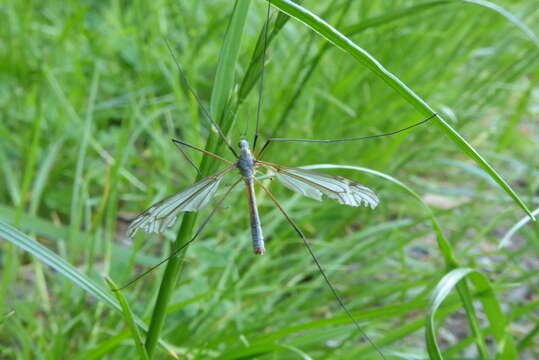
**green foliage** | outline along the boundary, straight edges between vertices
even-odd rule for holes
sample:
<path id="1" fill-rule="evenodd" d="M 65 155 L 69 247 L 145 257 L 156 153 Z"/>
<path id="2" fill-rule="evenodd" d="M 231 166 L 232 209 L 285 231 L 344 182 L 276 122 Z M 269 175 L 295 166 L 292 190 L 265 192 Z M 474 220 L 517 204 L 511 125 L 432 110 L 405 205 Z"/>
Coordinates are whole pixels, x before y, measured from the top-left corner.
<path id="1" fill-rule="evenodd" d="M 296 235 L 264 193 L 258 192 L 261 220 L 268 240 L 266 256 L 252 256 L 245 193 L 237 188 L 188 251 L 120 293 L 107 292 L 106 276 L 121 285 L 186 242 L 211 209 L 181 217 L 176 227 L 161 238 L 140 232 L 133 242 L 125 237 L 126 222 L 150 204 L 192 183 L 198 175 L 169 140 L 174 136 L 232 159 L 181 80 L 164 38 L 169 42 L 195 90 L 235 146 L 241 136 L 254 136 L 263 28 L 267 2 L 260 0 L 242 1 L 24 2 L 9 0 L 0 5 L 0 183 L 0 359 L 76 359 L 169 358 L 171 352 L 190 359 L 380 359 L 370 344 L 364 341 L 333 298 Z M 537 210 L 539 199 L 538 141 L 539 5 L 532 1 L 435 0 L 431 1 L 272 0 L 261 125 L 261 138 L 278 137 L 329 139 L 391 132 L 420 120 L 436 110 L 440 119 L 394 136 L 355 143 L 311 144 L 291 143 L 273 144 L 265 155 L 266 160 L 291 166 L 313 165 L 321 170 L 352 178 L 374 189 L 382 200 L 376 210 L 344 207 L 332 201 L 319 202 L 298 196 L 266 177 L 264 182 L 308 236 L 327 273 L 363 328 L 389 359 L 525 359 L 537 357 L 537 261 L 539 227 L 525 215 L 526 205 Z M 192 152 L 204 175 L 214 171 L 219 164 Z"/>

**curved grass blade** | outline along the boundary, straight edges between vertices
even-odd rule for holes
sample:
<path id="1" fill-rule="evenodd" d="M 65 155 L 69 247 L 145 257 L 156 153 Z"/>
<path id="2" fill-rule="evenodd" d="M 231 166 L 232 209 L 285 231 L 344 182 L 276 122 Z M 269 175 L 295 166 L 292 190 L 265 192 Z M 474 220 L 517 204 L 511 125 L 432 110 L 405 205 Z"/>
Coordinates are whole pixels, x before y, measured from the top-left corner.
<path id="1" fill-rule="evenodd" d="M 498 358 L 509 360 L 518 359 L 518 354 L 513 344 L 513 340 L 508 326 L 508 322 L 495 295 L 494 291 L 490 282 L 487 277 L 475 269 L 469 268 L 458 268 L 450 271 L 442 278 L 432 293 L 431 302 L 428 311 L 426 329 L 426 338 L 427 348 L 430 359 L 442 360 L 443 356 L 436 340 L 435 327 L 435 318 L 436 312 L 445 298 L 449 295 L 452 289 L 462 280 L 469 278 L 475 287 L 490 325 L 490 330 L 498 344 L 497 348 Z M 486 359 L 490 358 L 486 349 L 482 350 L 482 358 Z"/>
<path id="2" fill-rule="evenodd" d="M 0 238 L 4 239 L 34 256 L 42 262 L 46 264 L 55 270 L 61 275 L 67 278 L 80 288 L 96 298 L 102 301 L 109 307 L 121 313 L 122 309 L 121 305 L 110 295 L 91 279 L 84 274 L 80 272 L 72 265 L 49 249 L 25 235 L 0 219 Z M 157 339 L 161 346 L 166 349 L 168 353 L 176 358 L 175 353 L 170 346 L 162 340 Z M 138 327 L 147 332 L 146 326 L 143 321 L 134 316 L 134 321 Z"/>
<path id="3" fill-rule="evenodd" d="M 511 228 L 504 236 L 501 241 L 498 247 L 501 248 L 506 247 L 509 243 L 512 237 L 518 230 L 524 226 L 530 221 L 530 217 L 524 217 L 514 225 Z M 539 215 L 539 208 L 536 208 L 532 213 L 535 217 L 535 215 Z"/>
<path id="4" fill-rule="evenodd" d="M 119 287 L 108 276 L 104 279 L 111 290 L 115 295 L 122 309 L 123 314 L 126 321 L 128 325 L 138 353 L 140 358 L 144 360 L 149 360 L 149 358 L 145 348 L 144 347 L 142 338 L 139 332 L 135 322 L 135 317 L 131 310 L 129 305 L 127 301 L 121 292 L 122 291 L 114 291 Z"/>
<path id="5" fill-rule="evenodd" d="M 420 97 L 397 77 L 389 71 L 369 53 L 315 14 L 289 0 L 268 0 L 279 9 L 307 26 L 331 43 L 340 48 L 352 56 L 379 77 L 391 87 L 409 103 L 417 109 L 422 114 L 427 117 L 436 112 Z M 529 209 L 512 188 L 480 154 L 454 129 L 439 115 L 436 118 L 436 123 L 445 134 L 482 168 L 487 172 L 490 176 L 523 210 L 527 214 L 533 219 L 534 218 Z"/>
<path id="6" fill-rule="evenodd" d="M 478 5 L 493 11 L 499 14 L 515 25 L 517 27 L 533 42 L 535 46 L 539 49 L 539 39 L 536 35 L 528 26 L 515 16 L 513 15 L 502 7 L 489 1 L 483 0 L 455 0 L 458 2 L 463 2 Z"/>
<path id="7" fill-rule="evenodd" d="M 277 344 L 277 345 L 289 350 L 294 353 L 298 355 L 301 359 L 306 360 L 313 360 L 313 358 L 298 348 L 291 345 L 281 344 Z"/>

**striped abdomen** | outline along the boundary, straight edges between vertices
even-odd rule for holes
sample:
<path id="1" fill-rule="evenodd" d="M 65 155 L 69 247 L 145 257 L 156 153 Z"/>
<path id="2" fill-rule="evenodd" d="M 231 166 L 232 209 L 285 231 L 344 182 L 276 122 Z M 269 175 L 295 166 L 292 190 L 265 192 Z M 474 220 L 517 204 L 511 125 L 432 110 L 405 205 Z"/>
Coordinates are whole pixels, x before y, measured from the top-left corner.
<path id="1" fill-rule="evenodd" d="M 264 244 L 264 240 L 260 221 L 256 201 L 253 178 L 247 177 L 246 176 L 245 181 L 247 190 L 249 207 L 250 219 L 251 230 L 253 245 L 253 247 L 255 254 L 260 255 L 264 254 L 265 250 Z"/>

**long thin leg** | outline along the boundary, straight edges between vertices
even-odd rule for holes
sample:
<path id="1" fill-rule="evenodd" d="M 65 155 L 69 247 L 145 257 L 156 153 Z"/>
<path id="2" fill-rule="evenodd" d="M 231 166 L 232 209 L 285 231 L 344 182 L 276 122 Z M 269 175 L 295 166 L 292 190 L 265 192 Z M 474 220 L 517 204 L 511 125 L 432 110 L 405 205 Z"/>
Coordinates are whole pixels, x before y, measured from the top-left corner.
<path id="1" fill-rule="evenodd" d="M 392 132 L 380 134 L 361 137 L 348 138 L 338 139 L 302 139 L 280 138 L 273 138 L 267 139 L 257 156 L 257 160 L 261 160 L 264 153 L 270 143 L 275 142 L 297 142 L 320 143 L 333 143 L 340 142 L 357 141 L 361 140 L 377 138 L 394 135 L 396 134 L 410 129 L 421 125 L 429 121 L 439 114 L 435 112 L 429 117 L 421 121 L 404 128 Z"/>
<path id="2" fill-rule="evenodd" d="M 301 230 L 286 212 L 271 192 L 259 181 L 256 178 L 255 180 L 262 188 L 274 203 L 302 240 L 305 246 L 317 267 L 325 281 L 327 285 L 342 308 L 358 330 L 362 335 L 375 349 L 382 359 L 386 360 L 386 358 L 378 347 L 370 338 L 359 324 L 345 304 L 341 297 L 329 279 L 326 273 L 323 269 L 311 246 Z"/>
<path id="3" fill-rule="evenodd" d="M 119 288 L 113 289 L 113 291 L 119 291 L 128 287 L 157 268 L 168 261 L 175 256 L 182 250 L 197 239 L 200 234 L 208 224 L 210 220 L 220 207 L 221 205 L 231 192 L 242 179 L 241 177 L 232 184 L 223 196 L 218 202 L 190 240 L 167 257 L 163 260 L 137 276 Z"/>
<path id="4" fill-rule="evenodd" d="M 267 7 L 265 27 L 264 28 L 264 42 L 263 46 L 262 63 L 261 61 L 262 67 L 260 77 L 259 97 L 258 102 L 257 112 L 256 127 L 252 148 L 254 154 L 256 150 L 257 141 L 259 136 L 259 128 L 260 118 L 262 103 L 264 83 L 264 79 L 265 63 L 267 46 L 268 38 L 269 18 L 270 10 L 270 2 L 268 1 Z"/>
<path id="5" fill-rule="evenodd" d="M 196 171 L 198 176 L 202 178 L 202 174 L 199 168 L 194 162 L 189 155 L 185 150 L 183 147 L 184 145 L 181 144 L 173 141 L 175 143 L 185 159 Z"/>
<path id="6" fill-rule="evenodd" d="M 170 53 L 174 61 L 182 79 L 185 85 L 191 93 L 195 98 L 198 104 L 205 116 L 213 127 L 216 129 L 220 137 L 224 142 L 229 149 L 234 155 L 237 159 L 238 155 L 235 149 L 231 145 L 220 127 L 213 119 L 208 111 L 203 104 L 201 100 L 190 84 L 184 71 L 177 60 L 175 55 L 170 46 L 168 39 L 164 38 L 165 42 Z"/>
<path id="7" fill-rule="evenodd" d="M 218 155 L 204 149 L 195 146 L 183 141 L 179 139 L 173 138 L 172 140 L 180 149 L 180 146 L 185 146 L 203 153 L 207 155 L 215 158 L 230 165 L 234 164 L 228 160 L 223 158 Z"/>

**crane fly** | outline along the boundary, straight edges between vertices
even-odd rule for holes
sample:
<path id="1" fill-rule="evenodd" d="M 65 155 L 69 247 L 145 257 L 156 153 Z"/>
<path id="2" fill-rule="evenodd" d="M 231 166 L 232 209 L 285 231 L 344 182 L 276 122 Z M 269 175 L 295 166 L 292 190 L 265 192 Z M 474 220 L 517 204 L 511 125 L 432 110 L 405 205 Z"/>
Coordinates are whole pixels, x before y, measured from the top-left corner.
<path id="1" fill-rule="evenodd" d="M 266 162 L 262 158 L 269 145 L 276 142 L 294 142 L 317 143 L 350 142 L 393 135 L 423 124 L 437 116 L 435 112 L 427 119 L 393 132 L 368 136 L 325 140 L 315 139 L 269 138 L 257 153 L 256 148 L 258 138 L 264 80 L 264 65 L 268 36 L 270 6 L 268 1 L 265 25 L 263 31 L 263 45 L 255 133 L 251 148 L 247 140 L 243 137 L 239 143 L 239 153 L 230 144 L 227 137 L 212 117 L 190 84 L 165 37 L 165 42 L 170 52 L 184 84 L 196 100 L 206 119 L 235 158 L 234 163 L 214 153 L 190 144 L 180 139 L 172 139 L 189 162 L 193 166 L 200 172 L 184 151 L 184 147 L 192 149 L 221 161 L 226 167 L 198 181 L 185 189 L 154 204 L 132 220 L 127 229 L 127 235 L 132 239 L 139 229 L 149 233 L 162 233 L 173 225 L 181 212 L 196 212 L 206 207 L 215 196 L 224 177 L 231 173 L 236 173 L 236 178 L 216 204 L 188 242 L 177 248 L 165 259 L 136 277 L 118 290 L 127 287 L 176 255 L 199 237 L 205 227 L 227 197 L 238 184 L 243 181 L 247 195 L 253 252 L 258 255 L 264 254 L 265 250 L 264 238 L 255 195 L 255 184 L 259 186 L 268 196 L 297 234 L 312 258 L 326 284 L 344 312 L 364 338 L 370 343 L 382 359 L 386 359 L 382 352 L 366 333 L 347 307 L 320 263 L 305 235 L 271 192 L 256 176 L 258 170 L 263 169 L 276 178 L 287 188 L 306 197 L 321 201 L 325 197 L 337 201 L 341 204 L 354 207 L 365 206 L 373 209 L 379 204 L 379 199 L 373 190 L 353 180 L 339 176 Z"/>
<path id="2" fill-rule="evenodd" d="M 225 175 L 235 170 L 241 174 L 230 188 L 235 187 L 241 180 L 245 183 L 247 194 L 251 232 L 254 253 L 258 255 L 264 254 L 265 250 L 263 234 L 255 196 L 254 184 L 257 183 L 274 200 L 273 196 L 265 186 L 255 177 L 258 168 L 264 168 L 277 178 L 286 187 L 293 191 L 320 201 L 324 195 L 331 199 L 337 200 L 340 204 L 358 207 L 362 205 L 369 206 L 373 209 L 378 205 L 379 200 L 374 191 L 352 180 L 342 177 L 319 172 L 284 166 L 263 161 L 252 154 L 247 140 L 243 139 L 239 142 L 240 151 L 236 162 L 232 163 L 218 155 L 196 147 L 178 139 L 173 139 L 173 143 L 195 149 L 213 157 L 229 165 L 212 175 L 201 180 L 181 191 L 153 205 L 134 219 L 127 228 L 127 235 L 133 239 L 138 229 L 151 233 L 161 233 L 174 224 L 179 212 L 198 211 L 205 207 L 216 194 L 218 187 Z"/>

